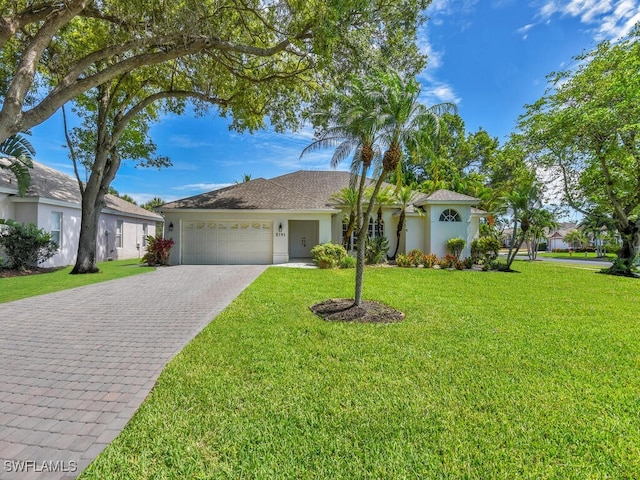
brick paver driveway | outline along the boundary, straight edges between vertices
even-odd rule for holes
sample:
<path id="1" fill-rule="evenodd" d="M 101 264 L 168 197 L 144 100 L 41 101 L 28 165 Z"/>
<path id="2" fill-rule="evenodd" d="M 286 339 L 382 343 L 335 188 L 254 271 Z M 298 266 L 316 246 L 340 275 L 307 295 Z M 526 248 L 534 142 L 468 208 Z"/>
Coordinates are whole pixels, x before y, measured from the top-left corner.
<path id="1" fill-rule="evenodd" d="M 75 478 L 121 430 L 150 391 L 164 365 L 264 270 L 265 266 L 175 266 L 136 276 L 8 303 L 0 305 L 0 478 L 16 479 L 37 478 Z"/>

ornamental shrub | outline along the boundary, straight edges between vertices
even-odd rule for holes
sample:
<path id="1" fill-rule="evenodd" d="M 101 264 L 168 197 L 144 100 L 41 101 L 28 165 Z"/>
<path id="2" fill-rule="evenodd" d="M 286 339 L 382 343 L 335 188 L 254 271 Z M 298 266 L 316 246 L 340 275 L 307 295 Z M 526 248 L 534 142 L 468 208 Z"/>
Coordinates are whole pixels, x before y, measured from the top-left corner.
<path id="1" fill-rule="evenodd" d="M 406 255 L 408 256 L 412 266 L 418 267 L 424 263 L 424 253 L 419 249 L 413 249 Z"/>
<path id="2" fill-rule="evenodd" d="M 458 260 L 463 249 L 467 242 L 461 238 L 458 237 L 447 240 L 446 244 L 447 248 L 451 254 Z"/>
<path id="3" fill-rule="evenodd" d="M 377 237 L 373 238 L 367 237 L 365 247 L 365 263 L 371 265 L 382 263 L 385 258 L 388 248 L 389 243 L 386 237 Z"/>
<path id="4" fill-rule="evenodd" d="M 490 263 L 497 258 L 501 246 L 499 240 L 491 237 L 481 237 L 473 241 L 471 245 L 471 257 L 475 263 L 481 263 L 485 264 Z"/>
<path id="5" fill-rule="evenodd" d="M 23 270 L 37 267 L 37 265 L 49 259 L 58 251 L 59 247 L 52 239 L 51 234 L 33 224 L 24 224 L 8 219 L 9 220 L 0 219 L 0 247 L 3 249 L 7 267 Z"/>
<path id="6" fill-rule="evenodd" d="M 341 265 L 344 258 L 347 257 L 347 251 L 342 245 L 328 242 L 330 243 L 320 244 L 315 246 L 311 249 L 311 253 L 314 263 L 320 268 L 335 268 Z"/>
<path id="7" fill-rule="evenodd" d="M 356 258 L 352 256 L 348 255 L 347 255 L 341 259 L 340 262 L 339 267 L 342 269 L 356 268 Z"/>
<path id="8" fill-rule="evenodd" d="M 413 262 L 411 257 L 408 255 L 398 254 L 396 258 L 396 263 L 398 267 L 403 267 L 405 268 L 413 266 Z"/>
<path id="9" fill-rule="evenodd" d="M 174 239 L 165 239 L 159 234 L 155 237 L 151 236 L 147 236 L 147 251 L 141 260 L 151 266 L 156 265 L 168 265 L 170 250 L 174 244 Z"/>
<path id="10" fill-rule="evenodd" d="M 425 268 L 431 268 L 435 265 L 439 263 L 438 257 L 435 254 L 431 253 L 432 254 L 425 255 L 424 258 L 424 264 Z"/>

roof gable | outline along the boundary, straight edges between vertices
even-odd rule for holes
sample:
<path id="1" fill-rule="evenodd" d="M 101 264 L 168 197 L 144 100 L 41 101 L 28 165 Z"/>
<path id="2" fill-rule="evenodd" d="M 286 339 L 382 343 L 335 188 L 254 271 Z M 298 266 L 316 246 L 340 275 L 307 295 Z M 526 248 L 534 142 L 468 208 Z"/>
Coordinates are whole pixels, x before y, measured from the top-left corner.
<path id="1" fill-rule="evenodd" d="M 479 202 L 481 200 L 479 198 L 473 197 L 448 190 L 444 189 L 440 189 L 427 196 L 423 201 L 425 203 L 441 203 L 445 202 L 452 203 L 469 203 L 474 204 Z"/>

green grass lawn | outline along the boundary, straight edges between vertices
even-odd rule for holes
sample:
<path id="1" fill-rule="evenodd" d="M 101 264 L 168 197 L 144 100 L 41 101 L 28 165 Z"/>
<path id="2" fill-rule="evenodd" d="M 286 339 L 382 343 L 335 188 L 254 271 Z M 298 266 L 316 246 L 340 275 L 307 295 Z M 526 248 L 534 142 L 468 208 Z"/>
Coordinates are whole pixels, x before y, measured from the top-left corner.
<path id="1" fill-rule="evenodd" d="M 588 252 L 586 256 L 585 256 L 584 252 L 575 252 L 571 255 L 567 252 L 539 252 L 537 257 L 544 258 L 574 259 L 578 260 L 585 259 L 594 260 L 598 260 L 602 261 L 606 263 L 613 260 L 617 256 L 613 254 L 607 254 L 606 257 L 597 257 L 596 252 Z"/>
<path id="2" fill-rule="evenodd" d="M 129 276 L 147 272 L 156 268 L 153 267 L 140 266 L 138 258 L 108 262 L 98 263 L 100 273 L 81 275 L 70 275 L 71 266 L 49 272 L 32 275 L 6 278 L 0 278 L 0 303 L 6 302 L 76 287 Z"/>
<path id="3" fill-rule="evenodd" d="M 531 479 L 640 478 L 640 318 L 638 306 L 640 283 L 633 279 L 607 276 L 562 264 L 515 262 L 514 267 L 522 273 L 508 273 L 387 268 L 367 269 L 365 279 L 365 298 L 379 300 L 407 313 L 405 321 L 395 324 L 349 324 L 324 322 L 310 313 L 308 306 L 328 298 L 352 296 L 354 270 L 268 269 L 167 366 L 150 395 L 119 437 L 94 461 L 81 478 L 164 478 L 290 478 L 294 479 L 415 478 Z"/>

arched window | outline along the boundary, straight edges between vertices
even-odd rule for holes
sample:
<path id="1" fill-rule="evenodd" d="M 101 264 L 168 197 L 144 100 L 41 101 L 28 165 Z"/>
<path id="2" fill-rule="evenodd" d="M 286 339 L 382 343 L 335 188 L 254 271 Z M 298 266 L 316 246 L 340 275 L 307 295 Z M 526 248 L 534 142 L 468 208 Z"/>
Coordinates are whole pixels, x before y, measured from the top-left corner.
<path id="1" fill-rule="evenodd" d="M 445 209 L 440 216 L 439 221 L 444 222 L 460 222 L 461 220 L 460 215 L 456 210 L 450 209 Z"/>

